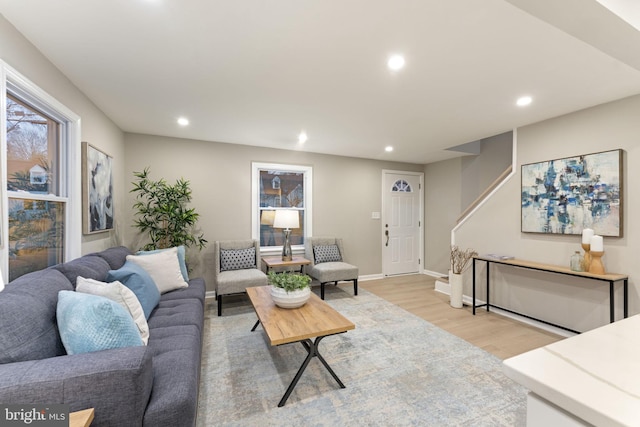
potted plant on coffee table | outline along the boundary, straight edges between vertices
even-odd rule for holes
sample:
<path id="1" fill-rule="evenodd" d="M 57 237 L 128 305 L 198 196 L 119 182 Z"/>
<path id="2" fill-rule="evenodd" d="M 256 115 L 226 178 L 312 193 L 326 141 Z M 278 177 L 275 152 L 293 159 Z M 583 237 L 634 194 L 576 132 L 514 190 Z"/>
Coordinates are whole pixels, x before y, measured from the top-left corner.
<path id="1" fill-rule="evenodd" d="M 285 308 L 296 308 L 300 307 L 306 303 L 310 296 L 310 283 L 312 279 L 308 275 L 297 273 L 286 272 L 282 273 L 276 273 L 271 270 L 268 274 L 268 282 L 271 286 L 271 295 L 274 302 L 278 307 Z"/>

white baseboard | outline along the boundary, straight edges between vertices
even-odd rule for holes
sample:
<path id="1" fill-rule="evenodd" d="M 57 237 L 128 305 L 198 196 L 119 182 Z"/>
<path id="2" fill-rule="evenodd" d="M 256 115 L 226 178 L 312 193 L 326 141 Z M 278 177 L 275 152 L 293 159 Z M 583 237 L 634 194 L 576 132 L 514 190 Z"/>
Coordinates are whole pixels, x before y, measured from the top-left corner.
<path id="1" fill-rule="evenodd" d="M 422 273 L 423 274 L 431 276 L 437 278 L 448 277 L 448 274 L 445 274 L 434 271 L 428 270 L 423 270 Z"/>
<path id="2" fill-rule="evenodd" d="M 369 275 L 358 276 L 358 281 L 362 281 L 375 280 L 384 278 L 384 275 L 382 274 L 373 274 Z"/>
<path id="3" fill-rule="evenodd" d="M 207 300 L 211 300 L 211 299 L 215 300 L 216 297 L 215 292 L 216 291 L 206 291 L 205 297 L 205 301 Z"/>

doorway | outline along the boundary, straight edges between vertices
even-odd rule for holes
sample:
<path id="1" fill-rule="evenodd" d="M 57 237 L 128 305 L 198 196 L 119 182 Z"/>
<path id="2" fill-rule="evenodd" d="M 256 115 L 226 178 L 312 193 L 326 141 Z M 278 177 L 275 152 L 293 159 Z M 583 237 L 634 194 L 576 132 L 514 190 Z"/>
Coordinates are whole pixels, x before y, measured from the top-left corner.
<path id="1" fill-rule="evenodd" d="M 423 232 L 422 222 L 423 210 L 423 201 L 422 188 L 424 177 L 423 173 L 384 170 L 382 182 L 382 224 L 383 274 L 387 276 L 416 273 L 421 272 Z"/>

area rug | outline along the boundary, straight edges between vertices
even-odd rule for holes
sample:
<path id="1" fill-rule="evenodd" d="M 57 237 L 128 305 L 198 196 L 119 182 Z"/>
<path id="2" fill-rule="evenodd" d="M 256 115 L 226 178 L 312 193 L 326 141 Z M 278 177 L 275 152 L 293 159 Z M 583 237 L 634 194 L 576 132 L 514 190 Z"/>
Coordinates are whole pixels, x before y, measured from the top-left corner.
<path id="1" fill-rule="evenodd" d="M 197 426 L 453 426 L 525 426 L 526 414 L 526 390 L 504 375 L 500 359 L 364 290 L 356 297 L 347 289 L 329 287 L 325 300 L 356 325 L 356 330 L 323 339 L 319 347 L 321 353 L 347 387 L 341 389 L 316 357 L 310 363 L 284 407 L 276 407 L 306 355 L 305 349 L 298 343 L 274 347 L 269 346 L 261 326 L 251 333 L 256 317 L 247 298 L 224 307 L 223 317 L 217 317 L 215 303 L 208 306 L 205 322 L 203 361 Z"/>

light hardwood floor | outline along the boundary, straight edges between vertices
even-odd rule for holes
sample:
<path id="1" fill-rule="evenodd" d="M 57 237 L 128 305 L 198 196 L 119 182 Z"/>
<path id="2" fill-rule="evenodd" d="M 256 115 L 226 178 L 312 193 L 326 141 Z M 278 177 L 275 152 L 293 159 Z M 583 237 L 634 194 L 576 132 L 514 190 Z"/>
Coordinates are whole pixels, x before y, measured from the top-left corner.
<path id="1" fill-rule="evenodd" d="M 461 309 L 450 308 L 448 295 L 435 291 L 435 278 L 425 275 L 407 275 L 368 281 L 360 281 L 358 286 L 378 296 L 479 347 L 502 359 L 508 358 L 522 353 L 563 339 L 562 337 L 503 316 L 478 309 L 473 317 L 471 307 L 466 305 Z"/>

